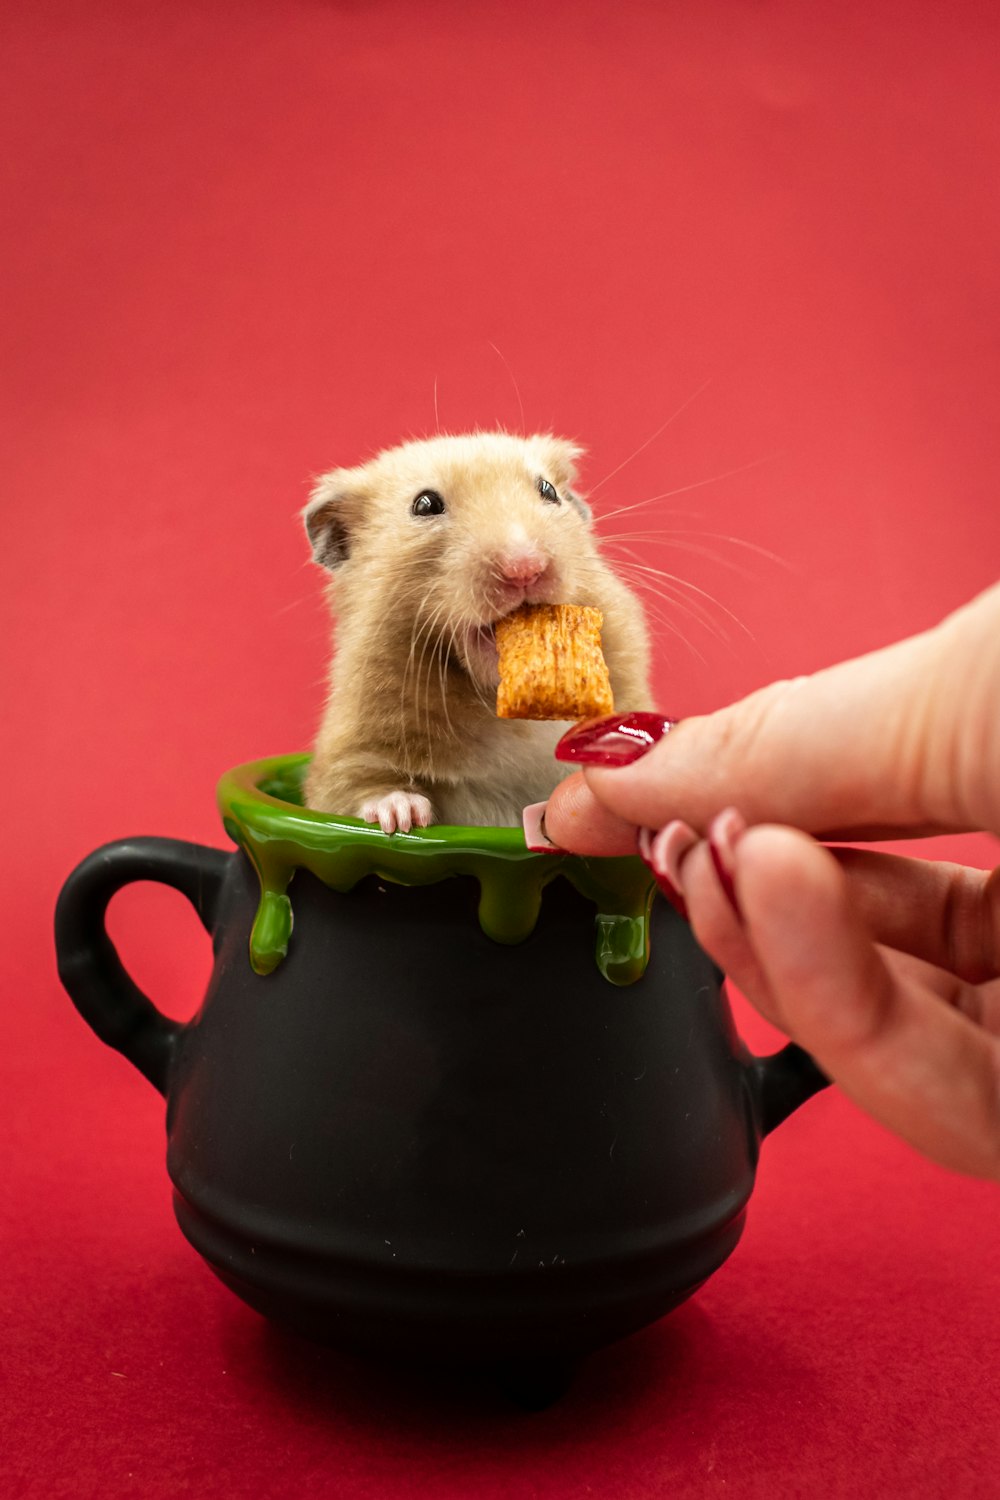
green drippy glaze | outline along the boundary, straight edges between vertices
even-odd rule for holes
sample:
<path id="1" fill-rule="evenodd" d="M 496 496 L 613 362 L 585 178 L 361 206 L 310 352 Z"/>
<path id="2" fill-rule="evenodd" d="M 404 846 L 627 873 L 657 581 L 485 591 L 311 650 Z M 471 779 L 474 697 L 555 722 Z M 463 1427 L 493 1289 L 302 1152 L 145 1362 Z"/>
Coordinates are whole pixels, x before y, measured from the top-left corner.
<path id="1" fill-rule="evenodd" d="M 528 851 L 520 828 L 435 826 L 387 836 L 377 827 L 354 819 L 319 813 L 303 806 L 302 785 L 309 755 L 298 754 L 247 763 L 224 774 L 216 792 L 226 832 L 250 857 L 261 883 L 261 898 L 250 939 L 250 962 L 258 974 L 271 973 L 286 955 L 294 921 L 288 889 L 297 868 L 305 868 L 336 891 L 346 892 L 367 874 L 405 885 L 424 885 L 457 875 L 474 875 L 480 886 L 479 919 L 483 931 L 499 943 L 514 944 L 528 938 L 537 922 L 544 887 L 560 874 L 597 907 L 595 958 L 601 974 L 615 985 L 631 984 L 645 972 L 649 947 L 649 911 L 655 886 L 650 873 L 637 857 L 589 858 Z"/>

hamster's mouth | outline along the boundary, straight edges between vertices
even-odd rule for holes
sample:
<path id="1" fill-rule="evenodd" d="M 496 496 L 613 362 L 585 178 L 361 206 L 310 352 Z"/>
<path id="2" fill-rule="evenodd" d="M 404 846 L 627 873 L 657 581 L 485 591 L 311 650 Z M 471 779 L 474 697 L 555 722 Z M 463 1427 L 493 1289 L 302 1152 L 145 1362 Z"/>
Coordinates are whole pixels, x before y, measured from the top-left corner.
<path id="1" fill-rule="evenodd" d="M 494 619 L 488 623 L 472 624 L 467 625 L 460 649 L 461 658 L 465 669 L 477 684 L 493 689 L 499 686 L 499 665 L 496 638 L 496 625 L 522 607 L 544 602 L 527 596 L 527 592 L 519 591 L 522 596 L 512 600 L 507 608 L 500 606 Z"/>

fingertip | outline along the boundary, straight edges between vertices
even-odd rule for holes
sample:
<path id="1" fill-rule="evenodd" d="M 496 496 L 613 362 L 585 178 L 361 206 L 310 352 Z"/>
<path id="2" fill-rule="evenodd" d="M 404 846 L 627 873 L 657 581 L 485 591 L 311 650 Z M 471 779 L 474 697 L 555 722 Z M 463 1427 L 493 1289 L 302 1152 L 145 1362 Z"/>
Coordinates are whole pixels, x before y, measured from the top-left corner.
<path id="1" fill-rule="evenodd" d="M 846 892 L 846 881 L 835 858 L 809 834 L 783 825 L 763 823 L 752 826 L 741 833 L 734 855 L 734 879 L 741 897 L 756 913 L 758 921 L 779 913 L 784 918 L 788 910 L 801 915 L 804 905 L 819 900 L 823 902 Z"/>
<path id="2" fill-rule="evenodd" d="M 680 721 L 669 734 L 657 742 L 640 758 L 617 765 L 590 765 L 582 773 L 596 798 L 619 818 L 638 825 L 658 827 L 677 815 L 677 807 L 691 800 L 686 794 L 690 789 L 683 773 L 684 761 L 678 758 L 670 743 L 688 721 Z M 681 774 L 676 774 L 679 765 Z"/>
<path id="3" fill-rule="evenodd" d="M 636 853 L 638 830 L 635 825 L 618 817 L 602 805 L 591 790 L 583 773 L 576 772 L 559 783 L 549 798 L 545 812 L 545 830 L 548 838 L 562 849 L 573 853 L 596 855 L 627 855 Z"/>
<path id="4" fill-rule="evenodd" d="M 690 908 L 690 920 L 699 943 L 741 991 L 768 1021 L 780 1023 L 759 965 L 756 961 L 747 932 L 721 885 L 707 840 L 699 840 L 682 859 L 681 872 L 684 894 Z M 671 842 L 683 849 L 679 834 L 669 835 L 663 844 Z"/>
<path id="5" fill-rule="evenodd" d="M 522 811 L 522 829 L 527 849 L 533 853 L 560 853 L 559 847 L 548 837 L 545 826 L 545 815 L 548 807 L 544 801 L 526 806 Z"/>
<path id="6" fill-rule="evenodd" d="M 825 1054 L 865 1042 L 879 1025 L 886 995 L 886 975 L 875 945 L 851 903 L 848 882 L 832 853 L 807 835 L 784 826 L 762 825 L 749 829 L 737 844 L 736 886 L 752 944 L 787 1029 L 806 1046 Z"/>

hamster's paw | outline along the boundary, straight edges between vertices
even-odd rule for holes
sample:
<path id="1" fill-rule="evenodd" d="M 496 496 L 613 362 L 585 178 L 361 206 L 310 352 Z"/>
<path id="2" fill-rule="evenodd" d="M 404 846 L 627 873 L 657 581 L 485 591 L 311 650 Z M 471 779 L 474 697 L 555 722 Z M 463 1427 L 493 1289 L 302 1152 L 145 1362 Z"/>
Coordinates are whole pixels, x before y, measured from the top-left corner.
<path id="1" fill-rule="evenodd" d="M 412 826 L 427 827 L 432 821 L 432 807 L 428 798 L 418 793 L 406 791 L 393 791 L 380 798 L 367 801 L 362 806 L 360 816 L 365 822 L 378 823 L 385 834 L 391 834 L 396 831 L 409 832 Z"/>

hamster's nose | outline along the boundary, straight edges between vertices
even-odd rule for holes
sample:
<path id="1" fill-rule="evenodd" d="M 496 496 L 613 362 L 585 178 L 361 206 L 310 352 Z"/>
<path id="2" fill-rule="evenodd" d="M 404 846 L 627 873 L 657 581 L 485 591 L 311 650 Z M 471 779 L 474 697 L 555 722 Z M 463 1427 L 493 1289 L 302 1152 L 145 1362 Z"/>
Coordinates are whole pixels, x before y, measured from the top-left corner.
<path id="1" fill-rule="evenodd" d="M 544 552 L 533 550 L 517 550 L 499 554 L 497 558 L 497 569 L 502 579 L 506 582 L 528 587 L 537 582 L 545 572 L 551 560 Z"/>

